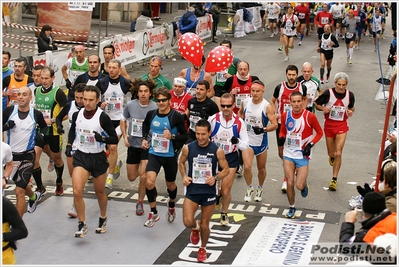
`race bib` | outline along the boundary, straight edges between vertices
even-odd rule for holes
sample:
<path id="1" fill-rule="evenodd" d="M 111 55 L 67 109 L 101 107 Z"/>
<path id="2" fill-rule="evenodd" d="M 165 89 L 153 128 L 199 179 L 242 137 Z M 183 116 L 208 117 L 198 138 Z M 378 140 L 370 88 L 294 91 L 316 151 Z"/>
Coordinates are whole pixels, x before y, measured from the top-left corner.
<path id="1" fill-rule="evenodd" d="M 96 141 L 93 133 L 90 132 L 90 130 L 84 130 L 84 129 L 79 131 L 79 141 L 81 145 L 88 146 L 94 146 Z"/>
<path id="2" fill-rule="evenodd" d="M 49 110 L 39 110 L 43 115 L 43 116 L 45 120 L 47 119 L 51 119 L 51 111 Z"/>
<path id="3" fill-rule="evenodd" d="M 349 32 L 346 33 L 346 38 L 349 39 L 351 39 L 352 38 L 354 34 Z"/>
<path id="4" fill-rule="evenodd" d="M 250 97 L 250 94 L 236 94 L 235 101 L 236 107 L 239 108 L 241 107 L 241 103 L 246 99 Z"/>
<path id="5" fill-rule="evenodd" d="M 283 108 L 284 108 L 284 112 L 287 112 L 288 110 L 292 110 L 292 108 L 291 104 L 284 103 Z"/>
<path id="6" fill-rule="evenodd" d="M 190 115 L 189 122 L 190 120 L 190 123 L 189 128 L 195 132 L 195 127 L 197 123 L 201 118 L 202 117 Z"/>
<path id="7" fill-rule="evenodd" d="M 224 77 L 224 73 L 225 75 L 228 71 L 227 68 L 226 70 L 219 72 L 217 72 L 216 76 L 216 80 L 219 82 L 226 82 L 227 79 Z"/>
<path id="8" fill-rule="evenodd" d="M 258 117 L 252 116 L 246 116 L 245 119 L 246 126 L 247 132 L 250 132 L 253 126 L 256 127 L 262 127 L 261 121 L 256 118 Z"/>
<path id="9" fill-rule="evenodd" d="M 289 133 L 291 134 L 287 134 L 286 143 L 288 147 L 289 148 L 293 150 L 300 150 L 301 148 L 301 134 L 299 133 Z"/>
<path id="10" fill-rule="evenodd" d="M 163 134 L 159 134 L 153 133 L 152 138 L 152 146 L 154 150 L 154 152 L 161 153 L 168 153 L 169 151 L 170 144 L 170 140 L 164 137 Z"/>
<path id="11" fill-rule="evenodd" d="M 192 182 L 196 184 L 205 184 L 207 179 L 206 176 L 211 176 L 212 174 L 212 162 L 211 164 L 212 159 L 210 158 L 194 158 L 193 161 L 192 172 L 193 178 Z"/>
<path id="12" fill-rule="evenodd" d="M 232 143 L 228 140 L 224 138 L 215 138 L 215 144 L 224 151 L 225 154 L 229 154 L 232 146 Z"/>
<path id="13" fill-rule="evenodd" d="M 315 93 L 313 92 L 307 94 L 308 104 L 308 105 L 306 106 L 311 107 L 313 106 L 313 102 L 315 97 Z"/>
<path id="14" fill-rule="evenodd" d="M 346 110 L 346 108 L 342 106 L 332 106 L 329 115 L 329 119 L 339 121 L 343 121 Z"/>
<path id="15" fill-rule="evenodd" d="M 105 102 L 107 102 L 108 103 L 107 108 L 108 111 L 114 110 L 118 110 L 121 109 L 122 105 L 122 98 L 118 97 L 114 98 L 105 98 Z"/>
<path id="16" fill-rule="evenodd" d="M 324 25 L 329 23 L 329 18 L 327 17 L 322 17 L 321 20 L 321 24 L 323 24 Z"/>
<path id="17" fill-rule="evenodd" d="M 189 88 L 187 92 L 189 94 L 194 97 L 196 96 L 196 88 Z"/>
<path id="18" fill-rule="evenodd" d="M 140 137 L 142 137 L 142 125 L 144 120 L 140 119 L 131 118 L 131 136 Z"/>

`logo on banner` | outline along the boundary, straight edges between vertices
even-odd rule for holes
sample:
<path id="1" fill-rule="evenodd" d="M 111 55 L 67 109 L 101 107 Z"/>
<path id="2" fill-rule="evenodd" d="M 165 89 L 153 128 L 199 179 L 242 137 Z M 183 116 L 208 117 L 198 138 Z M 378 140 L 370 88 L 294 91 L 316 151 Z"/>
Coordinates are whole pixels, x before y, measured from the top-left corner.
<path id="1" fill-rule="evenodd" d="M 126 40 L 118 42 L 115 41 L 110 44 L 113 44 L 115 48 L 115 55 L 116 57 L 120 57 L 121 53 L 126 52 L 132 53 L 135 46 L 135 40 L 131 40 L 127 37 L 126 36 Z"/>

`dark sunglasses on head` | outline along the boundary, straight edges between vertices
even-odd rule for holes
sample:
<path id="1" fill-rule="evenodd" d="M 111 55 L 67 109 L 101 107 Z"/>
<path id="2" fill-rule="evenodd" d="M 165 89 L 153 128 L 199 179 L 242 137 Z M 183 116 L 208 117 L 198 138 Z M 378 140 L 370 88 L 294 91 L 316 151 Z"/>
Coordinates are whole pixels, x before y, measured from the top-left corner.
<path id="1" fill-rule="evenodd" d="M 221 104 L 221 107 L 224 108 L 230 108 L 234 105 L 233 104 L 225 105 Z"/>
<path id="2" fill-rule="evenodd" d="M 156 99 L 157 104 L 158 103 L 160 102 L 164 102 L 168 101 L 168 98 L 165 98 L 161 99 Z"/>

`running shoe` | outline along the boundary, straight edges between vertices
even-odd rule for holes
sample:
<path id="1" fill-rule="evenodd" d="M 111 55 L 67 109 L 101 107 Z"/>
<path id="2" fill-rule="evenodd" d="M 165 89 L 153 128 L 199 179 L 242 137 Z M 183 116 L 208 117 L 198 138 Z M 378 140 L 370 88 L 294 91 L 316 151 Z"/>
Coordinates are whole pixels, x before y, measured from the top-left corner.
<path id="1" fill-rule="evenodd" d="M 138 201 L 136 204 L 136 215 L 140 216 L 144 215 L 144 206 L 142 201 Z"/>
<path id="2" fill-rule="evenodd" d="M 41 193 L 37 191 L 33 193 L 36 195 L 36 200 L 33 201 L 29 199 L 28 201 L 28 205 L 27 210 L 29 213 L 33 213 L 36 209 L 38 203 L 41 198 Z"/>
<path id="3" fill-rule="evenodd" d="M 253 187 L 249 186 L 247 189 L 244 199 L 245 202 L 250 202 L 252 201 L 252 197 L 254 193 L 254 191 Z"/>
<path id="4" fill-rule="evenodd" d="M 199 249 L 197 253 L 197 261 L 200 262 L 204 262 L 207 258 L 207 253 L 205 249 L 206 248 L 199 248 Z"/>
<path id="5" fill-rule="evenodd" d="M 352 64 L 352 59 L 349 59 L 349 64 Z"/>
<path id="6" fill-rule="evenodd" d="M 329 157 L 329 163 L 332 167 L 334 164 L 334 159 L 336 158 L 332 157 Z"/>
<path id="7" fill-rule="evenodd" d="M 95 228 L 95 232 L 99 234 L 105 233 L 106 231 L 107 217 L 105 218 L 101 218 L 100 216 L 99 221 L 99 223 L 97 228 Z"/>
<path id="8" fill-rule="evenodd" d="M 221 195 L 217 195 L 216 197 L 216 201 L 214 210 L 216 211 L 220 210 L 220 209 L 222 206 L 222 197 Z"/>
<path id="9" fill-rule="evenodd" d="M 328 83 L 329 81 L 329 77 L 328 75 L 324 81 L 324 83 Z"/>
<path id="10" fill-rule="evenodd" d="M 301 40 L 298 44 L 298 46 L 301 46 L 302 42 Z"/>
<path id="11" fill-rule="evenodd" d="M 94 176 L 90 175 L 87 181 L 89 183 L 93 183 L 93 177 Z"/>
<path id="12" fill-rule="evenodd" d="M 270 37 L 273 38 L 274 37 L 274 33 L 272 33 Z"/>
<path id="13" fill-rule="evenodd" d="M 109 176 L 108 176 L 106 180 L 106 182 L 105 187 L 109 189 L 112 189 L 113 185 L 113 178 Z"/>
<path id="14" fill-rule="evenodd" d="M 243 165 L 241 164 L 240 163 L 236 170 L 236 174 L 242 175 L 243 173 Z"/>
<path id="15" fill-rule="evenodd" d="M 349 63 L 350 59 L 349 55 L 348 57 L 347 55 L 347 63 Z"/>
<path id="16" fill-rule="evenodd" d="M 278 50 L 281 51 L 282 51 L 283 47 L 284 46 L 279 46 Z"/>
<path id="17" fill-rule="evenodd" d="M 120 175 L 120 170 L 123 164 L 122 160 L 119 159 L 117 162 L 117 163 L 114 170 L 114 177 L 112 178 L 117 179 L 118 179 Z"/>
<path id="18" fill-rule="evenodd" d="M 44 185 L 42 185 L 40 189 L 38 188 L 37 187 L 35 191 L 37 192 L 41 192 L 40 193 L 42 197 L 46 192 L 46 189 Z"/>
<path id="19" fill-rule="evenodd" d="M 80 238 L 84 237 L 87 232 L 88 232 L 88 228 L 86 224 L 83 222 L 79 222 L 78 225 L 78 230 L 79 231 L 75 232 L 75 237 L 80 237 Z"/>
<path id="20" fill-rule="evenodd" d="M 190 237 L 190 241 L 193 245 L 197 245 L 199 243 L 200 237 L 200 230 L 199 223 L 201 222 L 197 221 L 198 228 L 197 229 L 193 228 L 191 230 Z"/>
<path id="21" fill-rule="evenodd" d="M 169 202 L 167 202 L 168 210 L 166 216 L 168 222 L 171 223 L 175 220 L 176 216 L 175 208 L 174 207 L 172 208 L 169 207 Z"/>
<path id="22" fill-rule="evenodd" d="M 53 160 L 49 160 L 48 166 L 47 170 L 49 171 L 47 172 L 52 172 L 55 168 L 54 161 Z"/>
<path id="23" fill-rule="evenodd" d="M 332 191 L 336 191 L 337 185 L 337 180 L 333 179 L 330 181 L 329 188 L 329 190 Z"/>
<path id="24" fill-rule="evenodd" d="M 290 207 L 288 212 L 286 213 L 285 217 L 288 218 L 295 218 L 296 208 L 294 207 Z"/>
<path id="25" fill-rule="evenodd" d="M 64 192 L 63 185 L 63 183 L 57 183 L 56 186 L 55 195 L 58 196 L 62 196 Z"/>
<path id="26" fill-rule="evenodd" d="M 301 190 L 301 196 L 304 198 L 306 198 L 308 194 L 309 190 L 309 188 L 307 184 L 303 190 Z"/>
<path id="27" fill-rule="evenodd" d="M 229 225 L 229 219 L 227 213 L 223 214 L 225 213 L 221 213 L 221 217 L 220 222 L 221 225 L 225 226 Z"/>
<path id="28" fill-rule="evenodd" d="M 321 84 L 324 84 L 325 83 L 323 78 L 320 79 Z"/>
<path id="29" fill-rule="evenodd" d="M 284 61 L 286 62 L 289 61 L 289 57 L 287 56 Z"/>
<path id="30" fill-rule="evenodd" d="M 148 227 L 150 228 L 154 226 L 155 222 L 159 221 L 160 218 L 158 214 L 154 214 L 153 212 L 150 212 L 147 220 L 144 224 L 144 226 Z"/>
<path id="31" fill-rule="evenodd" d="M 68 215 L 72 218 L 77 218 L 77 214 L 74 204 L 72 204 L 72 206 L 68 213 Z"/>
<path id="32" fill-rule="evenodd" d="M 261 202 L 262 200 L 262 198 L 263 188 L 259 187 L 256 189 L 255 196 L 254 200 L 257 202 Z"/>
<path id="33" fill-rule="evenodd" d="M 288 179 L 284 178 L 281 189 L 282 192 L 285 193 L 287 192 L 287 180 Z"/>

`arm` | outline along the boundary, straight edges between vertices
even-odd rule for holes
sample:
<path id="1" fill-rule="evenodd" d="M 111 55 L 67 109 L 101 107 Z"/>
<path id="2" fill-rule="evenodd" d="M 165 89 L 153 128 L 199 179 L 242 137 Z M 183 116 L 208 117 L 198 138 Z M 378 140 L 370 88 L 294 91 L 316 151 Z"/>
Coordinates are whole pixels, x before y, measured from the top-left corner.
<path id="1" fill-rule="evenodd" d="M 315 101 L 315 106 L 317 110 L 322 111 L 325 113 L 329 113 L 330 111 L 330 107 L 325 107 L 325 104 L 328 103 L 329 95 L 329 90 L 325 90 Z"/>
<path id="2" fill-rule="evenodd" d="M 37 125 L 38 125 L 40 129 L 40 133 L 44 136 L 48 129 L 47 123 L 46 122 L 44 118 L 42 113 L 39 111 L 35 109 L 34 111 Z"/>
<path id="3" fill-rule="evenodd" d="M 223 88 L 224 91 L 230 92 L 232 88 L 231 89 L 233 81 L 233 77 L 229 77 L 226 81 Z"/>
<path id="4" fill-rule="evenodd" d="M 124 77 L 126 79 L 130 81 L 132 81 L 131 77 L 129 75 L 126 70 L 126 69 L 123 65 L 120 70 L 120 75 Z"/>
<path id="5" fill-rule="evenodd" d="M 142 149 L 148 149 L 149 147 L 149 145 L 147 139 L 148 135 L 150 131 L 150 125 L 151 121 L 150 120 L 152 117 L 153 116 L 153 112 L 157 112 L 157 110 L 152 110 L 147 113 L 145 118 L 143 122 L 142 129 Z"/>
<path id="6" fill-rule="evenodd" d="M 127 118 L 125 118 L 124 115 L 120 121 L 120 128 L 123 136 L 125 147 L 130 147 L 130 145 L 128 141 L 129 135 L 127 133 Z"/>
<path id="7" fill-rule="evenodd" d="M 107 144 L 118 144 L 118 137 L 115 131 L 115 129 L 109 116 L 103 112 L 100 116 L 100 122 L 101 126 L 108 135 L 108 137 L 103 137 L 103 139 L 102 141 Z"/>
<path id="8" fill-rule="evenodd" d="M 279 138 L 284 138 L 285 140 L 287 132 L 286 125 L 285 126 L 287 112 L 284 112 L 281 116 L 281 123 L 279 135 Z"/>
<path id="9" fill-rule="evenodd" d="M 57 128 L 61 126 L 61 128 L 63 127 L 62 122 L 64 118 L 64 117 L 68 115 L 68 111 L 70 110 L 70 105 L 71 107 L 72 102 L 70 102 L 62 108 L 60 112 L 57 116 L 56 118 L 56 122 Z"/>
<path id="10" fill-rule="evenodd" d="M 245 125 L 245 123 L 241 118 L 240 120 L 242 124 L 241 127 L 239 134 L 239 141 L 237 145 L 238 149 L 243 150 L 247 149 L 249 146 L 249 140 L 247 132 Z"/>
<path id="11" fill-rule="evenodd" d="M 350 93 L 350 99 L 348 107 L 348 112 L 347 110 L 348 116 L 349 117 L 351 117 L 353 114 L 355 110 L 354 106 L 355 100 L 354 95 L 351 91 Z"/>
<path id="12" fill-rule="evenodd" d="M 76 120 L 79 112 L 75 112 L 72 117 L 71 127 L 70 127 L 68 135 L 68 140 L 67 144 L 70 145 L 73 143 L 76 137 Z"/>
<path id="13" fill-rule="evenodd" d="M 69 76 L 68 78 L 67 69 L 69 68 L 65 65 L 64 65 L 61 70 L 62 71 L 62 75 L 64 79 L 64 80 L 68 80 Z"/>
<path id="14" fill-rule="evenodd" d="M 217 151 L 218 164 L 220 169 L 223 169 L 217 173 L 218 177 L 218 178 L 222 179 L 226 177 L 229 173 L 229 166 L 227 161 L 225 157 L 225 155 L 222 149 L 220 148 L 218 148 Z"/>
<path id="15" fill-rule="evenodd" d="M 210 86 L 210 87 L 207 91 L 207 95 L 210 99 L 211 98 L 214 96 L 214 90 L 212 82 L 212 78 L 210 74 L 206 72 L 205 71 L 204 79 L 209 82 Z"/>
<path id="16" fill-rule="evenodd" d="M 7 233 L 3 233 L 3 241 L 7 242 L 19 240 L 27 237 L 28 235 L 28 231 L 24 222 L 22 219 L 13 203 L 5 197 L 3 197 L 3 221 L 5 221 L 9 223 L 13 230 Z"/>
<path id="17" fill-rule="evenodd" d="M 244 102 L 241 103 L 241 106 L 237 114 L 238 116 L 244 120 L 245 119 L 244 108 L 245 103 L 244 105 L 245 100 Z"/>
<path id="18" fill-rule="evenodd" d="M 187 160 L 189 149 L 188 150 L 188 145 L 184 145 L 181 152 L 179 159 L 178 168 L 179 166 L 179 171 L 182 177 L 183 182 L 182 180 L 184 186 L 188 186 L 191 182 L 192 181 L 192 177 L 189 177 L 187 174 L 186 164 L 185 164 Z"/>
<path id="19" fill-rule="evenodd" d="M 316 130 L 316 137 L 315 135 L 311 141 L 313 144 L 313 145 L 315 144 L 322 138 L 323 134 L 323 130 L 319 123 L 317 118 L 315 114 L 311 113 L 309 113 L 309 123 L 311 127 L 312 127 L 315 132 Z"/>
<path id="20" fill-rule="evenodd" d="M 269 124 L 267 125 L 266 126 L 264 130 L 266 132 L 268 132 L 276 130 L 278 126 L 277 119 L 275 112 L 275 110 L 271 104 L 266 107 L 266 116 L 267 116 L 269 120 Z"/>

